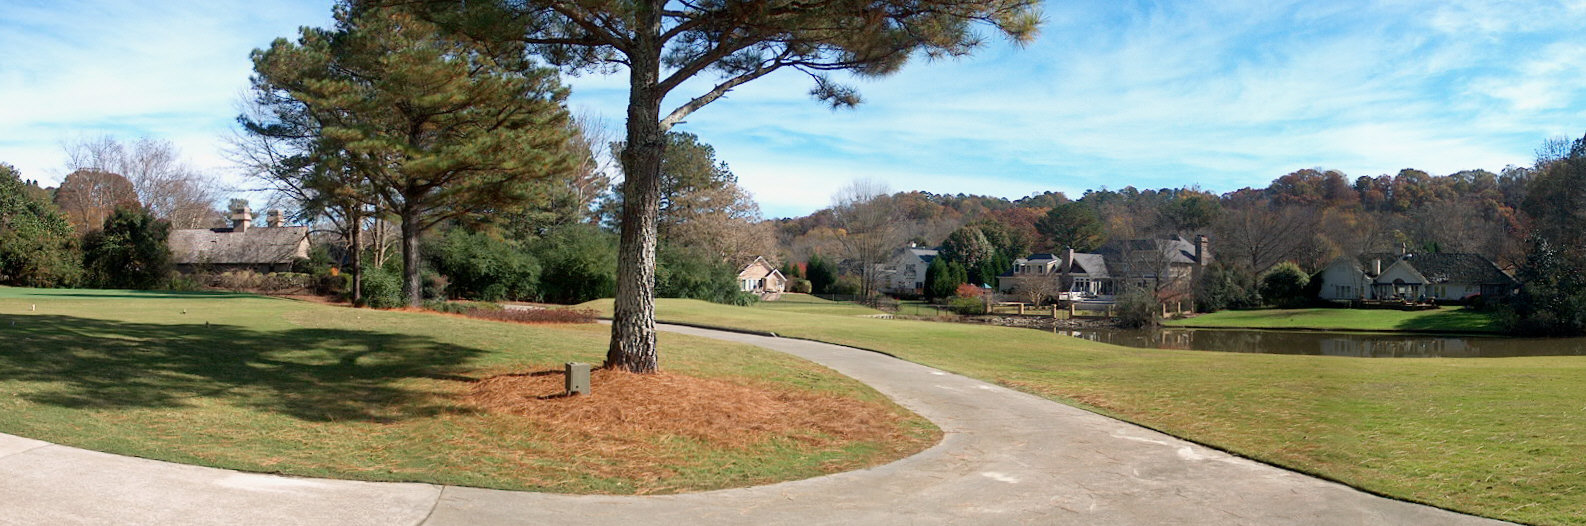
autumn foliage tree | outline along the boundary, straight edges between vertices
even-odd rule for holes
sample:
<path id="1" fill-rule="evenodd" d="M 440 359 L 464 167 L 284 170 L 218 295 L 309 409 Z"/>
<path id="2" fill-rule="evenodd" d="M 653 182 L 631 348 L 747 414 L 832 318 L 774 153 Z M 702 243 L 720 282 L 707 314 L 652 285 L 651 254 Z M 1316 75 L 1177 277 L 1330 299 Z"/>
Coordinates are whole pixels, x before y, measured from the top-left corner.
<path id="1" fill-rule="evenodd" d="M 89 169 L 79 169 L 67 175 L 55 193 L 54 202 L 65 214 L 67 219 L 78 232 L 85 234 L 101 228 L 106 219 L 119 207 L 140 207 L 137 194 L 132 183 L 120 174 Z"/>

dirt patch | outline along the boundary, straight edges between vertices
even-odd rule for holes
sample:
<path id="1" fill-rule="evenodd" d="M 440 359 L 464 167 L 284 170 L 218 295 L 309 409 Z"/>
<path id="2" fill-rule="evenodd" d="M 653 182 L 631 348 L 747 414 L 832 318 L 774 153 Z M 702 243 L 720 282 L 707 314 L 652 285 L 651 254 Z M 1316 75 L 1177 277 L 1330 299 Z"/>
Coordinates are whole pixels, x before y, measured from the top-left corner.
<path id="1" fill-rule="evenodd" d="M 518 415 L 566 435 L 567 443 L 581 443 L 590 448 L 609 449 L 665 437 L 686 437 L 719 447 L 745 448 L 778 437 L 790 438 L 806 448 L 819 449 L 842 446 L 854 442 L 905 442 L 901 415 L 881 404 L 815 392 L 696 377 L 666 372 L 644 375 L 608 370 L 592 370 L 591 395 L 564 396 L 564 372 L 551 370 L 529 373 L 494 376 L 476 382 L 465 397 L 466 402 L 485 411 Z"/>

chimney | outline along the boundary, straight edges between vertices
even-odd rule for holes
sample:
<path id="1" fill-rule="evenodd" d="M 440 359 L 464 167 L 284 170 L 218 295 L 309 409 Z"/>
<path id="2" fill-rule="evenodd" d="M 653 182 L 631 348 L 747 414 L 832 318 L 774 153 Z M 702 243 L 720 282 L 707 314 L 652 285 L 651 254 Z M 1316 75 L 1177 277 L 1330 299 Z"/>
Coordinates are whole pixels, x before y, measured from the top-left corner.
<path id="1" fill-rule="evenodd" d="M 1211 256 L 1209 249 L 1209 239 L 1203 234 L 1197 234 L 1195 237 L 1195 257 L 1197 264 L 1204 266 L 1209 264 Z"/>
<path id="2" fill-rule="evenodd" d="M 231 219 L 233 223 L 233 231 L 240 233 L 245 232 L 249 226 L 252 218 L 247 200 L 237 199 L 232 199 L 230 205 Z"/>
<path id="3" fill-rule="evenodd" d="M 267 225 L 272 228 L 278 228 L 284 226 L 283 210 L 276 208 L 278 209 L 270 209 L 267 214 Z"/>
<path id="4" fill-rule="evenodd" d="M 1373 276 L 1380 276 L 1382 272 L 1381 263 L 1381 259 L 1373 259 Z"/>

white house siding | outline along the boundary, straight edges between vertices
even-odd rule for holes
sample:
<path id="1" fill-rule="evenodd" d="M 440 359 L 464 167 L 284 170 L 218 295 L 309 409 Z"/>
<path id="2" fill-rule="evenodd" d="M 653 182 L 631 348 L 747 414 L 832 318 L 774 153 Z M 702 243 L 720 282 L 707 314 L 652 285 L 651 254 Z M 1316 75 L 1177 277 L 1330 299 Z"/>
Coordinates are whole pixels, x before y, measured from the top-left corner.
<path id="1" fill-rule="evenodd" d="M 1323 285 L 1319 294 L 1322 299 L 1331 300 L 1348 301 L 1370 298 L 1370 283 L 1363 272 L 1350 261 L 1344 257 L 1336 260 L 1322 272 Z"/>

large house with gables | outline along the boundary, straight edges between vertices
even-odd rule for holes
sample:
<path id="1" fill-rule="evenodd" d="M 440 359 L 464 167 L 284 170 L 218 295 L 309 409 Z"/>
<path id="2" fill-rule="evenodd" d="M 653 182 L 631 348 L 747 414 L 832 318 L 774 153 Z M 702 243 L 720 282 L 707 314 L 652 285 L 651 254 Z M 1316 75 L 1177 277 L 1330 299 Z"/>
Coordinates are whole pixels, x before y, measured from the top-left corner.
<path id="1" fill-rule="evenodd" d="M 1461 301 L 1473 296 L 1500 297 L 1514 293 L 1519 286 L 1518 281 L 1503 271 L 1492 261 L 1478 254 L 1459 253 L 1406 254 L 1369 253 L 1354 257 L 1342 257 L 1334 260 L 1320 273 L 1321 285 L 1318 294 L 1321 299 L 1344 302 L 1370 300 L 1436 301 L 1440 302 Z"/>
<path id="2" fill-rule="evenodd" d="M 1198 234 L 1193 241 L 1174 235 L 1166 238 L 1133 239 L 1109 242 L 1094 253 L 1077 252 L 1070 249 L 1060 255 L 1042 253 L 1015 260 L 1012 269 L 999 277 L 998 290 L 1005 293 L 1041 295 L 1053 300 L 1092 303 L 1111 303 L 1117 293 L 1127 287 L 1147 287 L 1164 294 L 1177 295 L 1186 294 L 1202 268 L 1211 261 L 1208 238 Z"/>

